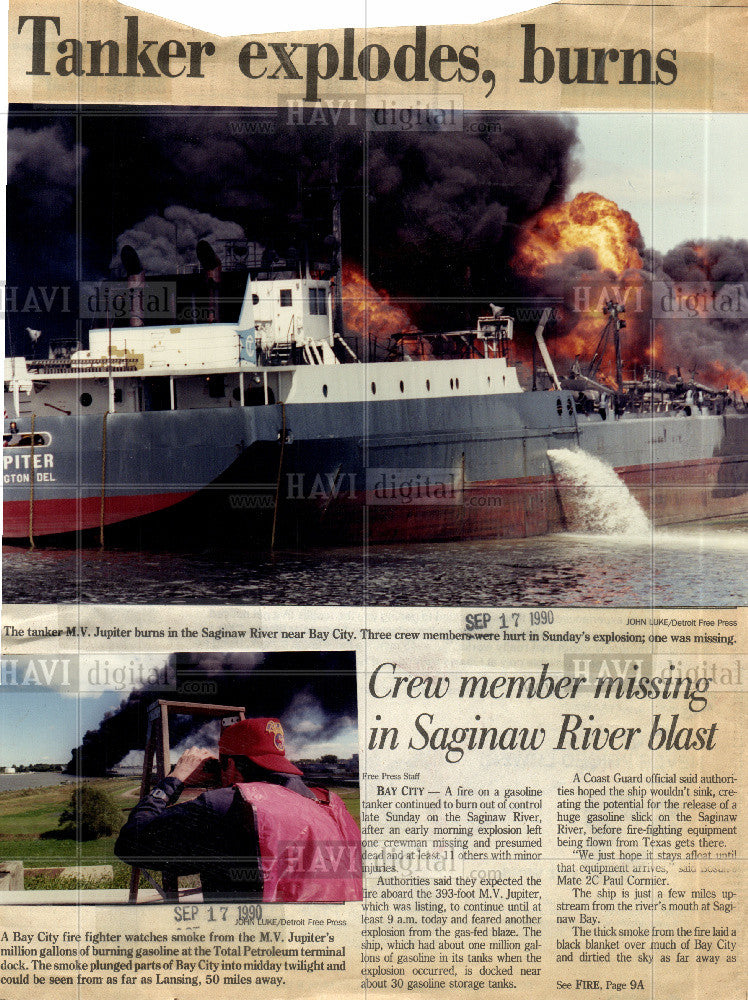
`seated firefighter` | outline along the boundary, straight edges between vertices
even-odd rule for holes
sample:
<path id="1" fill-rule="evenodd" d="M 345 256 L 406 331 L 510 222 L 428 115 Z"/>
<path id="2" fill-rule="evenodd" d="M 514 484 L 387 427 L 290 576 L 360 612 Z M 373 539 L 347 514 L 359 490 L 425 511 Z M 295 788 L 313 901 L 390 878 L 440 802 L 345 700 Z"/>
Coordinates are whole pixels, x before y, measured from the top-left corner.
<path id="1" fill-rule="evenodd" d="M 359 828 L 339 796 L 326 790 L 307 787 L 301 779 L 301 771 L 286 757 L 282 725 L 277 719 L 250 718 L 223 727 L 219 742 L 219 761 L 207 749 L 191 748 L 184 752 L 173 769 L 132 811 L 115 844 L 115 854 L 129 864 L 182 876 L 199 872 L 205 900 L 232 899 L 290 902 L 337 902 L 362 899 L 361 841 Z M 216 768 L 220 764 L 220 788 L 210 788 L 191 801 L 175 804 L 185 787 L 204 787 L 215 783 Z"/>

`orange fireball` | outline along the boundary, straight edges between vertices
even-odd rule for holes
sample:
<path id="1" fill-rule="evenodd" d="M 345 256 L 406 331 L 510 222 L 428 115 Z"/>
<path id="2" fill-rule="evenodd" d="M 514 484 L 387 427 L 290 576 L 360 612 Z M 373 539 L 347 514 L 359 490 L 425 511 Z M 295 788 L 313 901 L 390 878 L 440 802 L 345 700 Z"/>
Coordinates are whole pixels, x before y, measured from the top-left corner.
<path id="1" fill-rule="evenodd" d="M 619 208 L 613 201 L 598 194 L 589 192 L 579 194 L 570 202 L 547 207 L 525 225 L 520 232 L 512 265 L 519 273 L 540 279 L 548 266 L 562 263 L 568 254 L 586 248 L 595 254 L 599 267 L 619 274 L 630 268 L 641 268 L 642 260 L 637 248 L 643 243 L 639 226 L 629 213 Z"/>

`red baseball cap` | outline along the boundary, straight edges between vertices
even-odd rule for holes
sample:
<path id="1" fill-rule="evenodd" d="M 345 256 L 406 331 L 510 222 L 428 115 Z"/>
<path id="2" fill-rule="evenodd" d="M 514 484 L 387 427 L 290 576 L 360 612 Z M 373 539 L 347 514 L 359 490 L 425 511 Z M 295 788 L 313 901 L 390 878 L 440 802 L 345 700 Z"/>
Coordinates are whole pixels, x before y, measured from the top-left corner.
<path id="1" fill-rule="evenodd" d="M 283 729 L 279 720 L 274 718 L 250 718 L 223 727 L 219 740 L 219 754 L 229 756 L 244 756 L 259 766 L 277 772 L 301 775 L 302 771 L 292 764 L 285 755 L 285 746 Z"/>

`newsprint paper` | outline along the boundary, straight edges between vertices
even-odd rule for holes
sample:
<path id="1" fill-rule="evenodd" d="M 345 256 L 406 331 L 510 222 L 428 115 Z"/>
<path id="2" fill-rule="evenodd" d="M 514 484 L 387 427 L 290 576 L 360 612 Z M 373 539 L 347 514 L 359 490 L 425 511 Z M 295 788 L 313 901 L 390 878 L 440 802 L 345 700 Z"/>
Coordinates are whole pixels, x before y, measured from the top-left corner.
<path id="1" fill-rule="evenodd" d="M 745 10 L 736 4 L 559 3 L 486 23 L 220 37 L 107 0 L 13 0 L 9 16 L 9 76 L 2 655 L 0 701 L 0 998 L 431 996 L 745 998 L 745 727 L 746 377 Z"/>

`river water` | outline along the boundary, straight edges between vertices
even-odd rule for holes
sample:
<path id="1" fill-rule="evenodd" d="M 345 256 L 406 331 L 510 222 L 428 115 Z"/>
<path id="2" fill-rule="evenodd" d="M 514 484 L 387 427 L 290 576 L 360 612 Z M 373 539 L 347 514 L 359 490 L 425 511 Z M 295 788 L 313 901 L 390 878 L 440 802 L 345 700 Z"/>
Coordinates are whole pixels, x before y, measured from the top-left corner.
<path id="1" fill-rule="evenodd" d="M 45 787 L 59 784 L 65 782 L 73 782 L 77 779 L 73 776 L 51 771 L 49 772 L 25 772 L 10 774 L 0 773 L 0 792 L 15 791 L 23 789 Z"/>
<path id="2" fill-rule="evenodd" d="M 632 607 L 727 606 L 746 604 L 745 562 L 748 551 L 748 526 L 745 519 L 625 534 L 578 533 L 517 540 L 431 543 L 336 549 L 253 553 L 214 549 L 193 553 L 137 552 L 3 547 L 3 602 L 67 603 L 299 605 L 504 606 L 611 606 Z"/>

